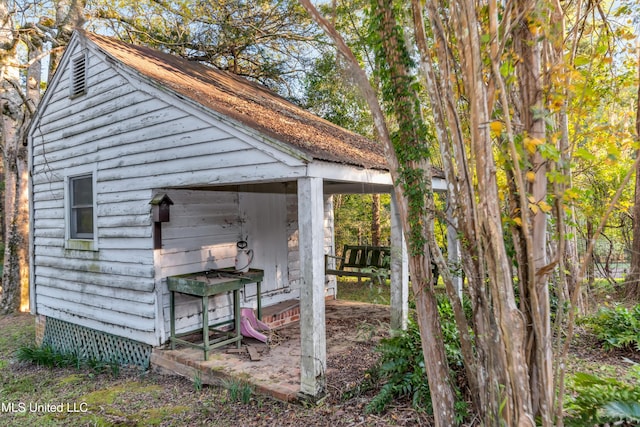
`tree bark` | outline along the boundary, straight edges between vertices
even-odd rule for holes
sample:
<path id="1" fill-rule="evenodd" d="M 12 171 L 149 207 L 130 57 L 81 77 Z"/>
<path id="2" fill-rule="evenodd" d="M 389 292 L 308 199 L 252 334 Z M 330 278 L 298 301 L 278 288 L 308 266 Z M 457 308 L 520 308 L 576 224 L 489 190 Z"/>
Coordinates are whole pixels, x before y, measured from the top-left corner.
<path id="1" fill-rule="evenodd" d="M 28 98 L 23 91 L 19 69 L 15 64 L 19 63 L 17 49 L 19 41 L 6 2 L 0 2 L 0 20 L 2 24 L 0 44 L 5 48 L 0 64 L 2 77 L 0 84 L 0 106 L 2 113 L 0 119 L 5 190 L 4 206 L 5 210 L 5 254 L 2 278 L 2 291 L 0 297 L 0 311 L 4 313 L 29 310 L 28 285 L 28 211 L 27 170 L 27 151 L 24 143 L 26 127 L 30 118 Z"/>
<path id="2" fill-rule="evenodd" d="M 377 132 L 387 156 L 389 169 L 394 183 L 404 232 L 411 249 L 409 264 L 417 307 L 418 322 L 420 327 L 425 364 L 432 400 L 435 422 L 437 426 L 455 426 L 454 394 L 449 379 L 449 372 L 444 349 L 436 304 L 431 282 L 430 255 L 428 243 L 417 243 L 414 238 L 427 232 L 419 221 L 411 221 L 412 207 L 423 202 L 420 198 L 425 196 L 422 192 L 416 201 L 404 190 L 411 185 L 400 172 L 401 168 L 408 168 L 417 172 L 423 168 L 419 176 L 412 175 L 429 189 L 431 185 L 430 164 L 424 161 L 408 164 L 400 163 L 387 126 L 385 117 L 366 75 L 359 65 L 357 60 L 342 38 L 326 19 L 321 16 L 309 0 L 299 0 L 312 17 L 335 43 L 339 53 L 344 57 L 349 65 L 354 81 L 362 92 L 371 110 Z M 376 7 L 381 21 L 380 36 L 387 45 L 382 49 L 394 56 L 386 58 L 392 67 L 399 67 L 392 72 L 392 81 L 404 77 L 393 73 L 402 73 L 403 64 L 399 60 L 398 35 L 395 31 L 395 23 L 391 5 L 384 1 L 378 0 Z M 401 112 L 397 112 L 401 120 L 411 121 L 413 112 L 404 117 Z M 413 104 L 414 99 L 394 99 L 402 103 L 409 101 L 403 107 Z M 412 133 L 416 128 L 401 126 L 405 132 Z M 426 143 L 412 140 L 407 143 Z M 394 86 L 394 90 L 399 90 L 400 86 Z"/>
<path id="3" fill-rule="evenodd" d="M 522 102 L 520 109 L 520 120 L 524 127 L 525 146 L 523 152 L 530 153 L 528 161 L 534 180 L 529 179 L 526 193 L 531 195 L 532 204 L 520 206 L 521 210 L 529 213 L 531 217 L 531 236 L 523 236 L 526 243 L 527 279 L 521 286 L 521 299 L 528 301 L 521 308 L 532 331 L 527 334 L 530 338 L 530 352 L 527 356 L 531 384 L 533 413 L 541 417 L 544 426 L 553 426 L 553 378 L 549 296 L 547 279 L 551 269 L 548 265 L 546 253 L 547 217 L 547 208 L 543 209 L 547 196 L 547 162 L 537 148 L 540 143 L 544 143 L 546 139 L 544 117 L 541 113 L 544 109 L 542 82 L 541 45 L 541 26 L 531 24 L 529 16 L 536 14 L 537 10 L 529 11 L 530 5 L 527 1 L 516 1 L 518 12 L 524 17 L 514 34 L 515 48 L 521 59 L 517 67 L 517 71 L 520 88 L 518 94 Z M 535 143 L 526 144 L 527 138 Z M 520 161 L 514 157 L 513 162 Z"/>
<path id="4" fill-rule="evenodd" d="M 625 279 L 625 295 L 627 299 L 631 301 L 640 302 L 640 165 L 636 168 L 634 205 L 632 214 L 633 218 L 633 234 L 631 252 L 630 268 L 629 273 Z M 636 141 L 640 142 L 640 83 L 639 83 L 636 107 L 637 108 L 636 117 Z M 635 155 L 640 157 L 640 150 L 638 150 Z M 640 78 L 640 61 L 638 73 Z"/>
<path id="5" fill-rule="evenodd" d="M 0 105 L 2 112 L 0 119 L 2 154 L 5 182 L 4 206 L 5 254 L 0 297 L 0 311 L 9 312 L 18 310 L 26 312 L 29 308 L 28 236 L 29 226 L 28 197 L 28 156 L 26 132 L 35 109 L 40 100 L 41 64 L 38 58 L 42 57 L 43 42 L 42 35 L 37 26 L 30 24 L 23 25 L 20 32 L 14 28 L 7 2 L 3 0 L 0 4 L 0 45 L 4 54 L 0 57 L 1 78 L 0 85 Z M 62 0 L 55 3 L 57 32 L 55 40 L 49 40 L 54 48 L 66 45 L 73 29 L 83 22 L 84 0 Z M 18 67 L 20 60 L 17 50 L 18 43 L 23 43 L 28 52 L 29 62 L 23 66 L 27 69 L 26 82 L 21 79 Z M 52 66 L 58 63 L 55 55 L 51 62 Z M 54 55 L 58 51 L 53 49 Z"/>
<path id="6" fill-rule="evenodd" d="M 470 187 L 466 185 L 459 186 L 457 176 L 469 176 L 462 161 L 458 163 L 458 171 L 464 171 L 464 173 L 455 172 L 456 166 L 454 159 L 462 160 L 462 156 L 456 157 L 453 153 L 461 153 L 463 145 L 461 123 L 454 109 L 448 108 L 451 104 L 443 101 L 454 97 L 450 84 L 453 80 L 448 68 L 441 65 L 439 79 L 429 59 L 431 55 L 427 44 L 423 21 L 422 6 L 420 0 L 411 0 L 414 26 L 414 34 L 420 57 L 420 69 L 427 85 L 427 90 L 432 107 L 437 137 L 443 162 L 443 166 L 449 189 L 447 202 L 450 214 L 456 224 L 464 217 L 462 230 L 469 249 L 477 246 L 473 244 L 476 234 L 471 231 L 473 227 L 474 198 L 467 191 Z M 433 258 L 442 276 L 453 309 L 457 327 L 460 334 L 461 349 L 468 382 L 475 409 L 479 414 L 483 414 L 490 409 L 485 400 L 486 393 L 485 382 L 480 379 L 485 377 L 485 369 L 480 369 L 483 363 L 476 363 L 476 353 L 479 360 L 484 360 L 482 346 L 477 346 L 474 352 L 469 326 L 450 271 L 448 266 L 434 239 L 431 244 Z M 447 43 L 440 31 L 436 31 L 437 44 L 441 48 Z M 441 28 L 436 19 L 438 14 L 432 14 L 432 28 Z M 476 288 L 473 284 L 477 275 L 473 274 L 469 281 L 471 289 Z M 476 256 L 468 256 L 466 260 L 480 259 Z M 473 303 L 474 309 L 483 305 Z M 468 261 L 466 271 L 470 270 Z M 442 55 L 442 50 L 438 53 Z"/>
<path id="7" fill-rule="evenodd" d="M 478 205 L 479 236 L 486 267 L 486 274 L 491 300 L 492 319 L 496 326 L 494 347 L 489 348 L 491 363 L 487 368 L 492 386 L 504 389 L 492 391 L 492 403 L 503 402 L 502 411 L 487 415 L 501 418 L 507 425 L 534 426 L 528 368 L 525 352 L 527 333 L 525 319 L 516 306 L 512 280 L 511 261 L 506 252 L 502 225 L 500 201 L 496 178 L 496 165 L 491 137 L 487 124 L 491 121 L 489 106 L 491 99 L 488 89 L 484 82 L 484 75 L 479 34 L 474 29 L 481 27 L 475 19 L 475 3 L 470 0 L 457 1 L 458 13 L 452 14 L 452 22 L 460 53 L 462 79 L 469 102 L 470 153 L 475 162 L 474 170 L 477 181 L 477 192 L 481 195 Z"/>

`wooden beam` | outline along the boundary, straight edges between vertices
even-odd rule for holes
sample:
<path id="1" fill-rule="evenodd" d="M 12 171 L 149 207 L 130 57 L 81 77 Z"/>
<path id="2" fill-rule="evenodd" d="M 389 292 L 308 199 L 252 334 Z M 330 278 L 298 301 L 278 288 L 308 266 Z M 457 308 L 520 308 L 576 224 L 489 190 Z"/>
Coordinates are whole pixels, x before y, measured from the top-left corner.
<path id="1" fill-rule="evenodd" d="M 299 178 L 298 183 L 298 211 L 301 288 L 300 292 L 301 376 L 301 384 L 300 391 L 303 396 L 315 399 L 321 397 L 325 391 L 326 376 L 326 344 L 324 266 L 323 239 L 324 235 L 323 182 L 322 178 Z"/>
<path id="2" fill-rule="evenodd" d="M 392 331 L 397 330 L 406 330 L 408 318 L 408 294 L 409 290 L 408 279 L 409 275 L 408 270 L 408 261 L 405 241 L 395 195 L 392 192 L 391 203 L 391 304 L 391 311 L 390 326 Z"/>

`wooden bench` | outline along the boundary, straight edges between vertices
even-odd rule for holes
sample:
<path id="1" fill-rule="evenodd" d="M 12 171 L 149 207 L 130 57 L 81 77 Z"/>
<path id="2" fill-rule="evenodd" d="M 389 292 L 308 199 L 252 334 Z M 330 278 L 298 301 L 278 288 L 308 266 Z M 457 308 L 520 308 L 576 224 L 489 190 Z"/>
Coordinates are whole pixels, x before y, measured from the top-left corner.
<path id="1" fill-rule="evenodd" d="M 325 255 L 325 274 L 330 275 L 357 277 L 359 282 L 362 277 L 366 277 L 377 280 L 381 285 L 384 279 L 388 278 L 390 274 L 390 259 L 391 251 L 390 247 L 386 246 L 350 245 L 345 245 L 341 256 Z M 330 264 L 333 259 L 335 263 L 335 269 Z"/>

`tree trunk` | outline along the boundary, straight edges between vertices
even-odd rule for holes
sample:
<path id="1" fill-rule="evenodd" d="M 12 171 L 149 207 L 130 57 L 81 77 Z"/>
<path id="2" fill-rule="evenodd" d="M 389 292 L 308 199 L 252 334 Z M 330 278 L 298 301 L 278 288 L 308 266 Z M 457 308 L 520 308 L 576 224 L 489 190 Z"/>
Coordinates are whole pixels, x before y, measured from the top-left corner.
<path id="1" fill-rule="evenodd" d="M 57 0 L 55 3 L 55 15 L 56 37 L 52 44 L 53 49 L 51 51 L 49 65 L 49 74 L 52 75 L 57 68 L 60 59 L 62 55 L 62 50 L 57 48 L 64 48 L 69 42 L 74 29 L 82 27 L 85 21 L 84 16 L 84 12 L 86 4 L 86 0 Z"/>
<path id="2" fill-rule="evenodd" d="M 543 158 L 538 146 L 546 141 L 544 117 L 539 112 L 544 110 L 542 80 L 541 47 L 542 27 L 530 25 L 529 16 L 536 15 L 536 10 L 529 11 L 530 5 L 524 1 L 517 1 L 516 4 L 524 18 L 514 33 L 515 48 L 521 59 L 517 67 L 517 71 L 520 88 L 518 94 L 522 101 L 520 112 L 520 120 L 524 127 L 524 152 L 529 154 L 529 172 L 533 172 L 533 179 L 526 180 L 529 184 L 526 193 L 531 195 L 533 203 L 519 207 L 531 215 L 531 236 L 525 236 L 527 257 L 527 281 L 522 283 L 521 296 L 526 302 L 521 309 L 531 330 L 528 334 L 531 349 L 528 358 L 529 372 L 531 384 L 533 413 L 541 418 L 544 426 L 553 426 L 553 378 L 549 296 L 547 279 L 551 269 L 548 265 L 546 253 L 547 217 L 547 160 Z M 520 161 L 515 157 L 514 162 Z"/>
<path id="3" fill-rule="evenodd" d="M 321 16 L 309 0 L 299 1 L 336 45 L 340 54 L 346 59 L 356 85 L 360 88 L 371 110 L 375 125 L 386 155 L 390 172 L 395 186 L 403 229 L 411 250 L 409 264 L 416 301 L 424 358 L 433 406 L 436 426 L 455 426 L 454 394 L 449 379 L 449 372 L 444 350 L 437 309 L 431 281 L 430 254 L 425 233 L 423 213 L 425 190 L 431 191 L 431 171 L 429 163 L 412 158 L 408 163 L 401 163 L 395 149 L 404 147 L 393 144 L 384 115 L 367 77 L 355 57 L 342 38 L 326 19 Z M 398 32 L 391 3 L 379 0 L 375 6 L 384 51 L 390 55 L 384 59 L 392 68 L 390 81 L 391 92 L 403 91 L 401 98 L 391 95 L 397 120 L 401 121 L 399 126 L 403 131 L 402 137 L 398 138 L 401 144 L 410 144 L 405 149 L 419 149 L 427 141 L 416 139 L 418 126 L 424 125 L 416 121 L 417 98 L 407 93 L 412 90 L 406 79 L 402 55 L 404 48 L 402 37 Z M 417 180 L 420 188 L 416 190 L 409 178 Z"/>
<path id="4" fill-rule="evenodd" d="M 28 152 L 26 144 L 26 131 L 40 98 L 41 64 L 38 59 L 42 56 L 43 41 L 38 27 L 31 24 L 23 25 L 19 34 L 13 26 L 6 0 L 0 2 L 0 45 L 4 54 L 0 58 L 0 65 L 3 78 L 0 84 L 0 105 L 3 114 L 0 119 L 2 154 L 5 182 L 4 208 L 5 246 L 4 268 L 2 275 L 2 287 L 0 297 L 0 311 L 9 312 L 18 310 L 25 311 L 29 309 L 28 235 L 29 227 L 28 196 Z M 56 14 L 55 24 L 57 28 L 56 40 L 51 41 L 54 48 L 66 45 L 73 29 L 83 22 L 84 0 L 61 0 L 55 2 Z M 17 65 L 21 62 L 16 48 L 21 41 L 27 47 L 30 62 L 24 66 L 27 70 L 26 87 L 22 79 Z M 57 58 L 53 56 L 51 66 L 57 65 Z"/>
<path id="5" fill-rule="evenodd" d="M 629 273 L 625 279 L 625 295 L 628 300 L 636 302 L 640 302 L 640 164 L 636 169 L 636 174 L 635 191 L 633 213 L 633 234 L 631 252 L 630 268 Z M 636 141 L 640 142 L 640 83 L 639 83 L 636 109 L 637 107 L 636 124 Z M 638 150 L 635 155 L 640 156 L 640 150 Z M 639 63 L 639 78 L 640 76 L 640 61 Z"/>
<path id="6" fill-rule="evenodd" d="M 587 293 L 592 288 L 595 280 L 595 255 L 588 260 L 584 260 L 587 264 L 586 270 L 587 284 Z M 589 217 L 586 220 L 585 230 L 586 229 L 585 247 L 588 247 L 590 243 L 594 237 L 595 232 L 594 228 L 594 224 Z"/>
<path id="7" fill-rule="evenodd" d="M 431 54 L 427 45 L 420 0 L 411 0 L 414 25 L 414 33 L 420 56 L 420 69 L 425 80 L 430 101 L 446 179 L 449 187 L 447 204 L 448 214 L 457 225 L 463 217 L 460 229 L 466 243 L 462 249 L 468 256 L 462 257 L 463 270 L 469 274 L 469 287 L 474 312 L 476 336 L 488 336 L 488 328 L 484 328 L 488 321 L 481 313 L 480 307 L 486 307 L 484 294 L 476 292 L 480 268 L 476 261 L 482 258 L 476 253 L 468 253 L 477 249 L 475 223 L 475 202 L 467 180 L 457 178 L 469 176 L 463 154 L 464 153 L 461 123 L 455 109 L 451 108 L 452 104 L 445 101 L 454 97 L 451 85 L 453 78 L 447 60 L 440 65 L 438 77 L 430 60 Z M 484 345 L 477 345 L 474 351 L 470 330 L 459 296 L 460 290 L 455 285 L 450 271 L 434 239 L 431 243 L 433 257 L 442 276 L 453 309 L 457 327 L 460 333 L 461 350 L 470 392 L 476 412 L 483 418 L 485 413 L 498 413 L 498 407 L 493 412 L 486 398 L 488 395 L 484 363 L 487 359 Z M 432 25 L 435 30 L 439 56 L 444 57 L 446 41 L 432 3 L 428 3 Z"/>
<path id="8" fill-rule="evenodd" d="M 397 22 L 393 4 L 383 0 L 378 0 L 372 7 L 372 18 L 375 22 L 380 45 L 377 49 L 377 59 L 385 65 L 380 68 L 383 98 L 397 123 L 398 129 L 392 142 L 394 151 L 399 161 L 399 169 L 395 170 L 394 183 L 400 202 L 400 210 L 403 221 L 403 227 L 410 253 L 409 266 L 416 303 L 416 309 L 423 353 L 436 426 L 450 426 L 455 424 L 454 394 L 449 378 L 450 372 L 447 361 L 431 271 L 431 265 L 434 219 L 431 165 L 429 161 L 430 151 L 435 146 L 434 141 L 429 141 L 420 108 L 418 96 L 412 86 L 413 80 L 408 70 L 408 54 L 401 28 Z"/>
<path id="9" fill-rule="evenodd" d="M 19 310 L 24 311 L 29 310 L 28 285 L 28 206 L 27 175 L 27 150 L 23 143 L 29 118 L 28 99 L 23 92 L 19 69 L 14 65 L 19 63 L 17 48 L 18 42 L 12 20 L 8 13 L 6 2 L 0 2 L 0 21 L 3 25 L 0 42 L 4 49 L 4 54 L 0 63 L 3 78 L 0 84 L 0 106 L 2 113 L 0 120 L 5 188 L 4 206 L 5 210 L 5 228 L 6 232 L 4 264 L 2 278 L 2 292 L 0 296 L 0 311 L 5 313 Z"/>

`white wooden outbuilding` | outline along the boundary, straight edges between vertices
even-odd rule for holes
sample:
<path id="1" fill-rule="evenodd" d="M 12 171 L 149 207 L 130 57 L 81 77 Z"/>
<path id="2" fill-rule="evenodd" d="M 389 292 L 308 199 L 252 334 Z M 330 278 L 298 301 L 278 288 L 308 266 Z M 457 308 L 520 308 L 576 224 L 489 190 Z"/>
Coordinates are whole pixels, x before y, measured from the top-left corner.
<path id="1" fill-rule="evenodd" d="M 150 348 L 165 345 L 169 336 L 169 300 L 166 277 L 234 265 L 237 241 L 246 240 L 255 254 L 251 265 L 264 270 L 262 306 L 299 298 L 302 342 L 301 392 L 314 397 L 322 392 L 326 359 L 324 302 L 337 293 L 335 279 L 324 274 L 324 253 L 333 253 L 332 193 L 393 193 L 393 189 L 380 146 L 308 113 L 258 85 L 201 64 L 79 30 L 73 36 L 41 102 L 29 132 L 31 184 L 31 304 L 42 339 L 51 345 L 93 351 L 90 355 L 146 363 Z M 392 214 L 392 327 L 403 327 L 407 313 L 407 272 L 399 220 Z M 198 303 L 177 298 L 176 321 L 178 331 L 192 329 L 201 320 Z M 212 298 L 208 311 L 211 322 L 230 318 L 232 308 L 228 295 Z M 170 200 L 170 220 L 162 223 L 153 221 L 154 200 Z M 243 306 L 256 306 L 256 289 L 249 284 L 241 294 Z M 435 177 L 433 186 L 443 191 L 443 182 Z"/>

